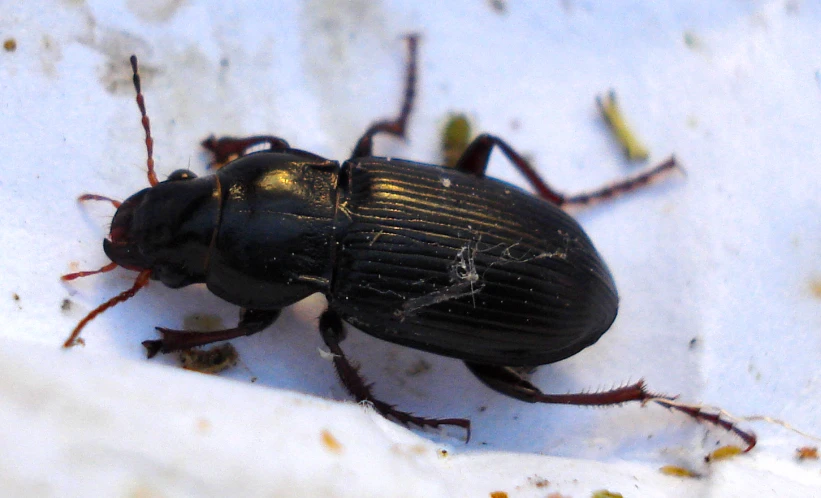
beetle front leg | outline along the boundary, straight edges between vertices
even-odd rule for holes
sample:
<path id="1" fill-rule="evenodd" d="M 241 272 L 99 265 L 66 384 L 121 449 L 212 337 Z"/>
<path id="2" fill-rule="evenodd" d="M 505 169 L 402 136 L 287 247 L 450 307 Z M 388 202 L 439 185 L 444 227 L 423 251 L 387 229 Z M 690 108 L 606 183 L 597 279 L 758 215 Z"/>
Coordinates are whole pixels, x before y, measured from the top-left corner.
<path id="1" fill-rule="evenodd" d="M 235 328 L 212 331 L 196 331 L 174 330 L 160 327 L 156 328 L 162 335 L 162 340 L 147 340 L 142 343 L 146 349 L 148 358 L 152 358 L 158 353 L 168 353 L 205 345 L 215 342 L 223 341 L 254 334 L 263 330 L 269 326 L 279 317 L 281 310 L 264 310 L 242 309 L 239 324 Z"/>
<path id="2" fill-rule="evenodd" d="M 650 393 L 642 380 L 634 384 L 606 391 L 582 393 L 556 394 L 546 394 L 522 376 L 517 368 L 487 365 L 465 362 L 470 371 L 486 385 L 496 391 L 519 400 L 531 403 L 566 404 L 584 406 L 598 406 L 617 405 L 629 402 L 654 402 L 666 408 L 680 411 L 699 421 L 711 423 L 733 433 L 746 442 L 748 446 L 744 451 L 749 451 L 755 446 L 757 439 L 753 433 L 743 430 L 731 421 L 721 418 L 721 414 L 712 413 L 699 406 L 679 403 L 672 397 Z"/>
<path id="3" fill-rule="evenodd" d="M 346 357 L 340 346 L 341 341 L 345 336 L 344 324 L 337 313 L 329 309 L 322 314 L 319 322 L 320 330 L 324 341 L 333 356 L 334 366 L 341 381 L 347 390 L 360 402 L 364 401 L 370 403 L 374 409 L 387 418 L 391 418 L 406 426 L 411 425 L 436 428 L 442 426 L 448 425 L 460 427 L 467 431 L 467 439 L 470 439 L 470 420 L 458 418 L 439 419 L 422 417 L 398 410 L 394 406 L 374 398 L 369 386 L 359 374 L 358 369 Z"/>
<path id="4" fill-rule="evenodd" d="M 215 169 L 219 169 L 227 163 L 247 154 L 247 151 L 253 147 L 265 144 L 269 145 L 269 150 L 277 150 L 286 149 L 290 147 L 287 141 L 279 137 L 271 136 L 227 137 L 216 138 L 213 134 L 201 142 L 201 146 L 213 154 L 213 161 L 210 166 Z"/>
<path id="5" fill-rule="evenodd" d="M 539 196 L 561 207 L 573 205 L 586 205 L 596 201 L 612 198 L 650 183 L 661 176 L 679 167 L 674 157 L 670 158 L 659 165 L 643 173 L 590 192 L 569 196 L 563 194 L 555 190 L 546 183 L 531 165 L 508 144 L 498 137 L 486 133 L 477 137 L 467 148 L 456 164 L 455 169 L 480 177 L 484 177 L 491 153 L 494 146 L 498 147 L 513 164 L 526 178 L 536 191 Z"/>

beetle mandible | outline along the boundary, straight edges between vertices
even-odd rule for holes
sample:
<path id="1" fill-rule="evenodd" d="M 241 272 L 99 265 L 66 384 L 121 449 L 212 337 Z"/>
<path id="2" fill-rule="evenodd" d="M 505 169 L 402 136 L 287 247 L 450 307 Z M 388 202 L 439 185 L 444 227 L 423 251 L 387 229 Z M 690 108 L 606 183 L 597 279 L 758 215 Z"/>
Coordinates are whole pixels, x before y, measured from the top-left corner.
<path id="1" fill-rule="evenodd" d="M 78 324 L 63 346 L 74 346 L 84 325 L 103 311 L 130 298 L 153 278 L 174 289 L 200 282 L 219 297 L 242 308 L 239 323 L 235 328 L 206 332 L 159 329 L 162 339 L 144 341 L 149 357 L 257 333 L 274 323 L 282 309 L 315 293 L 324 293 L 329 304 L 318 325 L 343 385 L 359 401 L 369 401 L 377 411 L 404 424 L 431 427 L 453 425 L 469 429 L 469 420 L 459 418 L 437 419 L 412 415 L 376 398 L 341 349 L 345 321 L 379 339 L 462 360 L 481 381 L 498 392 L 528 402 L 599 405 L 654 401 L 716 424 L 741 436 L 752 449 L 755 437 L 714 414 L 649 393 L 642 382 L 604 392 L 548 395 L 527 380 L 524 369 L 568 358 L 597 341 L 617 317 L 618 295 L 610 272 L 581 226 L 561 208 L 611 197 L 648 183 L 678 166 L 673 158 L 638 176 L 586 194 L 567 197 L 548 186 L 522 156 L 500 138 L 485 133 L 472 141 L 453 168 L 372 156 L 373 137 L 383 133 L 403 138 L 415 95 L 417 35 L 409 35 L 404 99 L 397 118 L 376 122 L 361 136 L 349 159 L 341 163 L 290 146 L 284 139 L 271 136 L 208 138 L 202 144 L 222 168 L 202 178 L 180 169 L 159 183 L 154 169 L 153 144 L 135 55 L 131 57 L 133 80 L 145 135 L 149 186 L 121 202 L 88 193 L 79 200 L 109 200 L 117 209 L 102 247 L 112 263 L 96 271 L 64 275 L 69 280 L 122 267 L 140 272 L 132 287 L 93 310 Z M 484 175 L 493 147 L 497 147 L 526 177 L 538 195 Z M 266 151 L 247 152 L 266 144 Z"/>

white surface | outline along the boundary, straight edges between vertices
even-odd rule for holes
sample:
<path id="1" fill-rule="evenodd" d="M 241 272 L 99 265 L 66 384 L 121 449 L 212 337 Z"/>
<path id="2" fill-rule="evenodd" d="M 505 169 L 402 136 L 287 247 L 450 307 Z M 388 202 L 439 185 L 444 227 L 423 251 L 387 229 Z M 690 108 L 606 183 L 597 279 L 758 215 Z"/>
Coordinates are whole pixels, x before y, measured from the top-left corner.
<path id="1" fill-rule="evenodd" d="M 268 331 L 235 343 L 243 362 L 222 379 L 177 372 L 173 356 L 145 363 L 140 341 L 154 336 L 154 325 L 180 326 L 184 316 L 209 310 L 234 324 L 237 310 L 196 287 L 176 292 L 155 283 L 128 302 L 99 317 L 85 330 L 86 347 L 61 353 L 58 346 L 86 311 L 129 286 L 133 275 L 123 270 L 62 286 L 58 275 L 107 263 L 100 245 L 113 209 L 103 204 L 79 209 L 75 196 L 88 191 L 121 199 L 146 186 L 142 133 L 130 83 L 127 55 L 139 55 L 160 176 L 183 166 L 202 173 L 206 159 L 196 145 L 206 135 L 274 133 L 307 150 L 342 160 L 370 121 L 393 114 L 399 104 L 404 56 L 400 35 L 421 32 L 419 93 L 407 143 L 381 140 L 378 153 L 436 162 L 439 130 L 448 111 L 467 111 L 479 129 L 503 136 L 534 162 L 552 184 L 568 193 L 589 189 L 637 170 L 624 162 L 595 110 L 593 96 L 615 87 L 631 123 L 652 151 L 654 163 L 675 152 L 688 175 L 577 215 L 614 273 L 623 300 L 616 324 L 595 346 L 564 362 L 541 368 L 533 380 L 548 391 L 562 392 L 609 386 L 644 377 L 652 389 L 722 406 L 736 414 L 770 414 L 816 434 L 821 433 L 821 298 L 811 289 L 821 281 L 819 130 L 821 126 L 821 8 L 812 2 L 640 3 L 617 7 L 578 1 L 511 3 L 501 15 L 486 2 L 317 1 L 282 5 L 179 2 L 0 3 L 0 38 L 15 37 L 16 52 L 0 51 L 0 155 L 3 159 L 0 303 L 3 313 L 2 479 L 5 489 L 51 494 L 148 490 L 166 495 L 226 493 L 231 487 L 248 494 L 316 495 L 479 496 L 501 489 L 515 496 L 542 496 L 552 491 L 580 497 L 603 487 L 628 495 L 808 495 L 808 489 L 821 489 L 821 464 L 793 462 L 794 448 L 813 443 L 776 427 L 754 426 L 762 441 L 753 454 L 712 468 L 709 480 L 681 481 L 657 474 L 660 464 L 697 464 L 722 435 L 658 408 L 587 409 L 528 405 L 490 392 L 457 362 L 382 343 L 353 331 L 343 345 L 384 399 L 421 414 L 472 419 L 474 435 L 470 445 L 448 435 L 419 438 L 346 404 L 337 405 L 280 390 L 347 400 L 328 363 L 318 355 L 321 297 L 295 305 Z M 328 457 L 315 439 L 324 426 L 339 436 L 350 453 Z M 503 160 L 495 157 L 490 174 L 523 184 Z M 204 444 L 195 427 L 201 417 L 214 425 L 213 441 Z M 423 456 L 389 453 L 398 445 L 424 445 Z M 449 447 L 452 456 L 441 460 L 426 440 Z M 423 358 L 432 368 L 416 377 L 406 373 Z M 527 485 L 534 473 L 552 482 L 546 489 Z M 67 296 L 74 302 L 70 312 L 59 309 Z"/>

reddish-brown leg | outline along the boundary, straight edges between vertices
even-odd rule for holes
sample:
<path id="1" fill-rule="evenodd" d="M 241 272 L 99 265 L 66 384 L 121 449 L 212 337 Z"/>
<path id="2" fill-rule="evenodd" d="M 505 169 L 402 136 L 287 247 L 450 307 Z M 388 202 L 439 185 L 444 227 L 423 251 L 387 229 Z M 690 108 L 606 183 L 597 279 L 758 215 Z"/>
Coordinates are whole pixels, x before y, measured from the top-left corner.
<path id="1" fill-rule="evenodd" d="M 459 170 L 484 178 L 490 155 L 494 146 L 498 147 L 503 153 L 526 178 L 541 197 L 562 207 L 576 205 L 586 205 L 596 201 L 609 199 L 647 184 L 679 166 L 673 157 L 653 168 L 634 177 L 629 178 L 591 192 L 568 196 L 557 191 L 548 185 L 528 162 L 503 140 L 493 135 L 484 134 L 477 137 L 467 148 L 455 166 Z"/>
<path id="2" fill-rule="evenodd" d="M 287 141 L 279 137 L 271 136 L 231 137 L 223 137 L 217 138 L 212 135 L 201 142 L 202 146 L 213 154 L 214 160 L 209 166 L 216 169 L 220 168 L 229 162 L 245 155 L 249 149 L 260 145 L 267 144 L 271 150 L 279 150 L 286 149 L 290 147 Z"/>
<path id="3" fill-rule="evenodd" d="M 699 421 L 711 423 L 732 432 L 746 442 L 748 446 L 745 451 L 751 450 L 757 442 L 756 436 L 752 433 L 741 429 L 732 422 L 724 419 L 718 414 L 708 412 L 698 407 L 672 402 L 676 398 L 648 392 L 643 381 L 619 388 L 601 392 L 558 394 L 546 394 L 522 376 L 516 368 L 485 365 L 465 362 L 470 371 L 489 387 L 505 395 L 530 403 L 564 404 L 584 406 L 600 406 L 617 405 L 629 402 L 655 402 L 666 408 L 680 411 Z"/>
<path id="4" fill-rule="evenodd" d="M 335 368 L 345 388 L 360 402 L 365 401 L 371 404 L 379 413 L 400 423 L 407 426 L 430 427 L 435 428 L 448 425 L 462 428 L 467 431 L 467 439 L 470 439 L 470 421 L 466 419 L 456 418 L 439 419 L 417 416 L 410 413 L 398 410 L 394 406 L 375 398 L 370 389 L 371 385 L 365 382 L 358 372 L 358 368 L 349 361 L 340 347 L 340 343 L 345 335 L 344 325 L 340 317 L 334 312 L 329 309 L 324 312 L 320 318 L 319 326 L 324 341 L 332 354 Z"/>
<path id="5" fill-rule="evenodd" d="M 415 92 L 417 68 L 417 57 L 418 35 L 407 35 L 408 47 L 408 60 L 407 64 L 404 97 L 398 117 L 392 120 L 379 121 L 371 125 L 358 141 L 352 153 L 351 158 L 356 158 L 372 156 L 373 142 L 373 137 L 380 133 L 387 133 L 401 138 L 405 136 L 407 122 L 412 109 Z"/>
<path id="6" fill-rule="evenodd" d="M 160 327 L 156 328 L 163 335 L 161 340 L 147 340 L 142 343 L 146 349 L 148 358 L 152 358 L 158 353 L 168 353 L 221 341 L 252 335 L 263 330 L 272 324 L 280 314 L 280 310 L 264 310 L 242 309 L 240 323 L 234 328 L 207 332 L 197 331 L 174 330 Z"/>

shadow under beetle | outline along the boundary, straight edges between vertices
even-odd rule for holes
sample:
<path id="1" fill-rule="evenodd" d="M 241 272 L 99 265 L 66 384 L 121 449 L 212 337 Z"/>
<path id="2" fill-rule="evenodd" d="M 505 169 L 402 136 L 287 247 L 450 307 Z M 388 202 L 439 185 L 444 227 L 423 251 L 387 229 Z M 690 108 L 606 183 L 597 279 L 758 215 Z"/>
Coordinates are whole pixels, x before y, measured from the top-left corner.
<path id="1" fill-rule="evenodd" d="M 567 197 L 549 187 L 520 155 L 501 139 L 485 134 L 475 138 L 452 168 L 372 156 L 372 139 L 381 133 L 403 137 L 415 95 L 417 36 L 408 36 L 409 57 L 403 103 L 398 118 L 374 123 L 358 141 L 350 158 L 342 164 L 289 146 L 285 140 L 272 136 L 209 138 L 202 142 L 222 168 L 203 178 L 181 169 L 159 183 L 153 167 L 153 141 L 141 89 L 136 57 L 132 56 L 133 79 L 146 140 L 149 187 L 121 202 L 97 195 L 85 194 L 80 200 L 106 200 L 118 208 L 103 248 L 112 263 L 96 271 L 64 275 L 69 280 L 122 267 L 140 272 L 131 288 L 96 308 L 79 323 L 63 346 L 76 345 L 81 329 L 100 312 L 128 299 L 153 278 L 174 289 L 202 282 L 217 296 L 243 308 L 236 328 L 205 332 L 159 329 L 162 339 L 144 341 L 149 357 L 257 333 L 274 323 L 283 308 L 319 291 L 327 297 L 328 307 L 319 320 L 319 327 L 342 383 L 357 400 L 371 402 L 377 411 L 404 424 L 433 427 L 452 425 L 470 430 L 467 418 L 435 419 L 412 415 L 377 399 L 340 347 L 346 322 L 379 339 L 463 360 L 471 372 L 492 389 L 526 402 L 598 405 L 653 401 L 731 430 L 753 447 L 756 438 L 715 413 L 648 393 L 642 382 L 603 392 L 556 395 L 542 393 L 523 373 L 528 368 L 565 359 L 596 342 L 617 317 L 618 297 L 612 275 L 584 231 L 562 208 L 605 199 L 636 188 L 677 167 L 672 158 L 648 172 L 588 194 Z M 484 175 L 490 155 L 495 146 L 526 176 L 538 196 Z M 247 150 L 267 144 L 268 150 L 247 154 Z"/>

